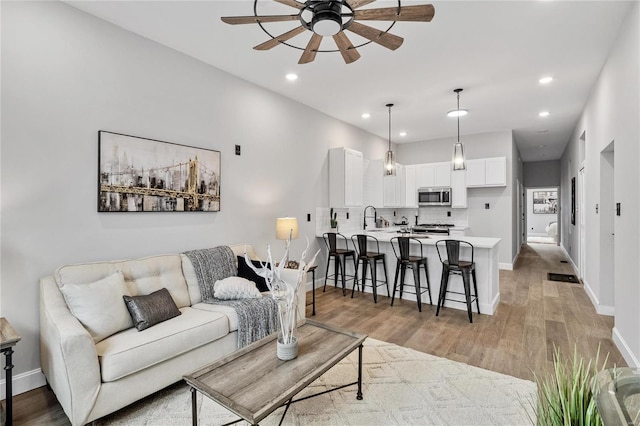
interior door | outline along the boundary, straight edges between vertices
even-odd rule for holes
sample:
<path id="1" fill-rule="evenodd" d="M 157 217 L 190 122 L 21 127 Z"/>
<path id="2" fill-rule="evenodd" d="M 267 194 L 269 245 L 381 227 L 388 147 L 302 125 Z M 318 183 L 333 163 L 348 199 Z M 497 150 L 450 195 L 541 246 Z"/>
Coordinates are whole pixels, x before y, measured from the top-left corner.
<path id="1" fill-rule="evenodd" d="M 579 233 L 579 272 L 581 280 L 585 278 L 586 270 L 586 255 L 585 214 L 585 168 L 583 164 L 579 172 L 578 186 L 578 191 L 577 189 L 579 199 L 577 204 L 578 208 Z"/>

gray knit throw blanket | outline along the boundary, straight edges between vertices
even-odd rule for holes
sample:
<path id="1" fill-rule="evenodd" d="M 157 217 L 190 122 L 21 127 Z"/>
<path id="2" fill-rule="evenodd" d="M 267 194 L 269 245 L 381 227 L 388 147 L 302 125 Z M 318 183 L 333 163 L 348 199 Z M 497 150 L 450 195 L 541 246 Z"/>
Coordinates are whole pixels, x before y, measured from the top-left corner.
<path id="1" fill-rule="evenodd" d="M 277 303 L 270 297 L 265 297 L 253 299 L 231 300 L 222 300 L 214 298 L 214 285 L 216 281 L 236 275 L 236 258 L 232 250 L 227 246 L 220 246 L 213 248 L 183 252 L 190 260 L 194 268 L 203 302 L 211 304 L 217 304 L 231 306 L 235 309 L 238 317 L 238 348 L 241 348 L 279 330 L 279 325 Z"/>

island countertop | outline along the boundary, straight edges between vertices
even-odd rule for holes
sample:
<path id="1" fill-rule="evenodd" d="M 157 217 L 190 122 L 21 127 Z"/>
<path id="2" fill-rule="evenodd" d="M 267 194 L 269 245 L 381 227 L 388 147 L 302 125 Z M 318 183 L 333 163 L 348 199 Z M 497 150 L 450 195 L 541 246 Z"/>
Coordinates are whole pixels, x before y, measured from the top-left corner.
<path id="1" fill-rule="evenodd" d="M 501 240 L 500 238 L 484 237 L 458 236 L 453 237 L 448 235 L 436 235 L 412 234 L 400 233 L 397 229 L 389 228 L 375 228 L 364 231 L 361 230 L 357 231 L 340 233 L 350 239 L 353 235 L 360 234 L 364 234 L 372 236 L 379 240 L 381 242 L 389 242 L 393 237 L 408 236 L 419 239 L 424 245 L 435 245 L 436 241 L 447 239 L 454 239 L 467 242 L 471 244 L 476 248 L 491 249 L 497 246 Z M 322 235 L 318 235 L 318 237 L 322 237 Z"/>
<path id="2" fill-rule="evenodd" d="M 357 234 L 366 234 L 378 239 L 380 252 L 385 254 L 385 260 L 386 268 L 389 273 L 389 288 L 393 289 L 395 271 L 396 267 L 396 257 L 390 243 L 392 238 L 402 236 L 409 236 L 417 239 L 423 246 L 423 254 L 428 260 L 428 272 L 433 304 L 436 305 L 439 292 L 442 267 L 435 245 L 438 240 L 453 239 L 468 242 L 474 247 L 474 261 L 476 265 L 476 271 L 478 290 L 478 297 L 481 313 L 491 315 L 495 312 L 500 298 L 499 291 L 498 250 L 501 238 L 461 236 L 412 234 L 400 233 L 398 228 L 388 227 L 390 228 L 374 228 L 365 230 L 346 231 L 339 233 L 346 237 L 350 249 L 354 249 L 351 237 Z M 462 281 L 460 277 L 452 276 L 450 288 L 455 291 L 462 292 Z M 453 303 L 447 302 L 444 306 L 466 310 L 466 303 Z M 406 274 L 406 285 L 413 286 L 413 274 Z M 470 248 L 462 247 L 462 256 L 470 256 Z M 404 292 L 402 299 L 416 300 L 414 296 Z M 422 300 L 423 304 L 429 302 L 427 295 L 423 293 Z M 375 250 L 377 245 L 371 241 L 369 245 L 370 249 Z M 418 242 L 411 241 L 412 247 L 418 247 Z M 366 292 L 371 292 L 371 287 L 367 285 Z M 350 269 L 352 265 L 347 261 L 346 267 Z M 385 294 L 385 290 L 378 290 L 379 294 Z M 379 271 L 378 278 L 384 277 Z M 322 234 L 316 236 L 322 239 Z M 348 274 L 354 275 L 349 270 Z"/>

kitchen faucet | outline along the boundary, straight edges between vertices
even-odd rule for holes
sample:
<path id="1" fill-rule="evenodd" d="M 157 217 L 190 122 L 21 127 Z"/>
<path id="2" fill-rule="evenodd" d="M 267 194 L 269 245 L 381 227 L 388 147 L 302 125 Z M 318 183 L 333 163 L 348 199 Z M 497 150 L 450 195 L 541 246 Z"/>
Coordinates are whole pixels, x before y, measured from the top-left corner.
<path id="1" fill-rule="evenodd" d="M 372 208 L 374 211 L 374 217 L 373 215 L 374 221 L 374 227 L 377 220 L 377 211 L 375 207 L 371 205 L 364 207 L 363 216 L 363 230 L 366 230 L 367 225 L 366 218 L 372 216 L 367 216 L 366 213 L 368 208 Z"/>

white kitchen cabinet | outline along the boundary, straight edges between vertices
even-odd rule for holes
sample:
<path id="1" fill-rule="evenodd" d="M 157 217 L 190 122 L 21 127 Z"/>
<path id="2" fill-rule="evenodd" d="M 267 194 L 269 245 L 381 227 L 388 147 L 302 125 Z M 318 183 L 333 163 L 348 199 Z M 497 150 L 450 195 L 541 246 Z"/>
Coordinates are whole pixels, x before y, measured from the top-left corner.
<path id="1" fill-rule="evenodd" d="M 435 186 L 435 169 L 432 164 L 417 164 L 416 167 L 416 188 L 426 188 Z"/>
<path id="2" fill-rule="evenodd" d="M 383 160 L 364 160 L 365 167 L 364 178 L 364 196 L 363 205 L 366 206 L 371 205 L 377 208 L 383 207 L 384 203 L 383 190 L 384 192 L 383 183 Z"/>
<path id="3" fill-rule="evenodd" d="M 405 170 L 404 165 L 396 164 L 396 176 L 383 176 L 383 185 L 384 189 L 383 194 L 383 202 L 385 207 L 403 207 L 405 204 Z"/>
<path id="4" fill-rule="evenodd" d="M 464 227 L 454 227 L 449 229 L 449 236 L 452 237 L 464 237 L 466 234 L 466 228 Z"/>
<path id="5" fill-rule="evenodd" d="M 434 169 L 434 183 L 435 187 L 451 187 L 451 178 L 452 168 L 450 162 L 444 162 L 442 163 L 433 163 L 432 165 Z"/>
<path id="6" fill-rule="evenodd" d="M 456 171 L 452 171 L 451 176 L 451 208 L 467 208 L 467 193 L 466 174 L 466 170 L 458 170 Z"/>
<path id="7" fill-rule="evenodd" d="M 450 162 L 443 162 L 441 163 L 434 163 L 420 164 L 416 165 L 416 188 L 448 187 L 451 185 L 451 166 Z"/>
<path id="8" fill-rule="evenodd" d="M 358 207 L 362 206 L 363 200 L 363 153 L 347 148 L 335 148 L 329 150 L 329 196 L 330 206 L 338 208 L 351 207 Z"/>
<path id="9" fill-rule="evenodd" d="M 506 186 L 506 157 L 496 157 L 494 158 L 467 160 L 465 160 L 467 176 L 466 174 L 467 187 L 487 187 Z"/>
<path id="10" fill-rule="evenodd" d="M 495 158 L 489 158 L 485 159 L 485 182 L 486 186 L 506 186 L 506 157 L 497 157 Z"/>
<path id="11" fill-rule="evenodd" d="M 405 206 L 410 207 L 418 207 L 417 198 L 416 173 L 417 165 L 411 165 L 409 166 L 405 166 Z"/>

